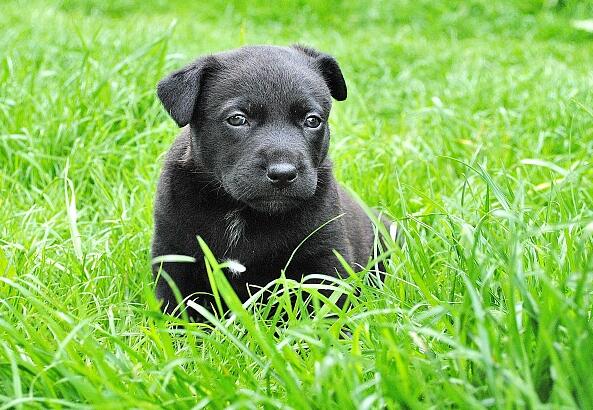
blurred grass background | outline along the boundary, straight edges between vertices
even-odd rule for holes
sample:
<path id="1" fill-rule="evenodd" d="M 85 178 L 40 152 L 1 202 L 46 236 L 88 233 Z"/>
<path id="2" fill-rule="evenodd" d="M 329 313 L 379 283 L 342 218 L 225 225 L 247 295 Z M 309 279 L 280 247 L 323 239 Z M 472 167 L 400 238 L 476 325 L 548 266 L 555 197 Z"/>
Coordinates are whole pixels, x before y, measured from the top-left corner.
<path id="1" fill-rule="evenodd" d="M 162 407 L 435 408 L 592 408 L 593 335 L 592 324 L 593 144 L 592 89 L 593 33 L 575 27 L 575 20 L 593 19 L 592 1 L 294 1 L 262 2 L 102 1 L 8 1 L 0 4 L 0 402 L 0 408 L 56 407 L 143 408 Z M 348 101 L 333 104 L 331 153 L 338 179 L 358 193 L 370 205 L 383 208 L 404 225 L 409 247 L 393 254 L 386 288 L 365 287 L 339 319 L 294 317 L 287 323 L 264 320 L 255 308 L 255 328 L 243 322 L 213 325 L 214 330 L 184 323 L 175 328 L 156 310 L 149 266 L 152 201 L 162 157 L 178 131 L 155 97 L 155 84 L 162 76 L 199 55 L 249 44 L 292 44 L 298 41 L 334 55 L 340 63 L 349 88 Z"/>

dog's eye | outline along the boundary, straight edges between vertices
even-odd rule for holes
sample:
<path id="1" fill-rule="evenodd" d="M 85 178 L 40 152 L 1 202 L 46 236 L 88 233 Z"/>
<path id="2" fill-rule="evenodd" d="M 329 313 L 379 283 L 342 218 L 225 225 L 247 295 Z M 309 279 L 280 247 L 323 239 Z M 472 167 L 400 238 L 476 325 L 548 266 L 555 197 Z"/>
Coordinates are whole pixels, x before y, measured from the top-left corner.
<path id="1" fill-rule="evenodd" d="M 241 126 L 247 124 L 247 121 L 245 116 L 239 114 L 235 114 L 228 118 L 227 119 L 228 124 L 229 124 L 233 126 Z"/>
<path id="2" fill-rule="evenodd" d="M 307 127 L 312 128 L 317 128 L 321 125 L 322 119 L 317 116 L 313 115 L 309 115 L 305 120 L 305 121 L 304 125 Z"/>

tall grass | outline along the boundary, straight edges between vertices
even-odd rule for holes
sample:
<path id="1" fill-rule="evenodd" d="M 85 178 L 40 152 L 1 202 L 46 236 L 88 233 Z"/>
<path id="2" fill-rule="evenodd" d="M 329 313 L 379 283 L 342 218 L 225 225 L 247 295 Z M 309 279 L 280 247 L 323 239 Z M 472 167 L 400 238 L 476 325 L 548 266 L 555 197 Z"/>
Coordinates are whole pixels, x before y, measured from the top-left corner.
<path id="1" fill-rule="evenodd" d="M 593 182 L 592 36 L 571 26 L 571 19 L 593 18 L 590 2 L 499 1 L 287 2 L 271 7 L 266 2 L 204 3 L 69 0 L 48 2 L 3 2 L 0 12 L 0 408 L 44 408 L 593 408 L 593 325 Z M 232 310 L 227 315 L 203 313 L 209 321 L 197 324 L 161 315 L 154 297 L 149 255 L 152 201 L 162 157 L 177 131 L 156 100 L 154 86 L 163 75 L 197 55 L 252 43 L 289 44 L 297 41 L 335 54 L 349 83 L 349 100 L 334 105 L 331 121 L 335 174 L 370 206 L 380 207 L 400 223 L 407 245 L 388 249 L 386 284 L 377 286 L 372 271 L 356 269 L 348 280 L 326 285 L 336 292 L 328 298 L 309 277 L 297 283 L 281 276 L 265 290 L 273 295 L 267 305 L 256 295 L 243 306 L 229 287 L 219 263 L 201 242 L 218 295 Z M 348 296 L 346 308 L 337 308 L 334 301 L 342 292 Z"/>

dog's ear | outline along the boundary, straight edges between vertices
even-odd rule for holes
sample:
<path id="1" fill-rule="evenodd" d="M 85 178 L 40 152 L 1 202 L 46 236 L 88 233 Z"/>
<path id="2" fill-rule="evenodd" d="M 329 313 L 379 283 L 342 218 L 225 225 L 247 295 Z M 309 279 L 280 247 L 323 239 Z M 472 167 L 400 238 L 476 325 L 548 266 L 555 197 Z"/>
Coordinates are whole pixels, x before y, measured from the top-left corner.
<path id="1" fill-rule="evenodd" d="M 191 120 L 196 107 L 196 102 L 206 74 L 212 70 L 215 64 L 214 58 L 210 56 L 200 58 L 183 68 L 170 74 L 159 82 L 157 88 L 157 94 L 163 105 L 171 117 L 175 120 L 179 127 L 187 125 Z"/>
<path id="2" fill-rule="evenodd" d="M 319 70 L 327 85 L 333 98 L 339 101 L 344 101 L 347 97 L 347 87 L 340 68 L 336 60 L 332 56 L 318 51 L 312 48 L 297 44 L 292 46 L 295 49 L 313 59 L 313 63 L 317 70 Z"/>

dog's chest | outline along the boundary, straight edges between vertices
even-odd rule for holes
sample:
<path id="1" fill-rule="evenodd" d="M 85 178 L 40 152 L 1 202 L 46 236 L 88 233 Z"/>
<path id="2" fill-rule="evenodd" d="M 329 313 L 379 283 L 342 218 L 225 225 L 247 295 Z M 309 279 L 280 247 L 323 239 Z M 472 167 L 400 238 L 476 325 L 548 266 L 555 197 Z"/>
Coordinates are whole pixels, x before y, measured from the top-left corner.
<path id="1" fill-rule="evenodd" d="M 278 263 L 285 263 L 290 254 L 298 245 L 303 236 L 301 232 L 289 224 L 271 220 L 267 221 L 256 220 L 244 216 L 240 210 L 232 210 L 223 214 L 216 234 L 220 237 L 215 242 L 221 245 L 218 253 L 222 259 L 233 259 L 247 266 L 264 264 L 271 265 Z"/>
<path id="2" fill-rule="evenodd" d="M 233 210 L 226 213 L 223 218 L 224 234 L 223 234 L 226 245 L 226 249 L 224 253 L 226 254 L 237 247 L 241 240 L 245 237 L 245 233 L 247 222 L 241 215 L 240 210 Z"/>

